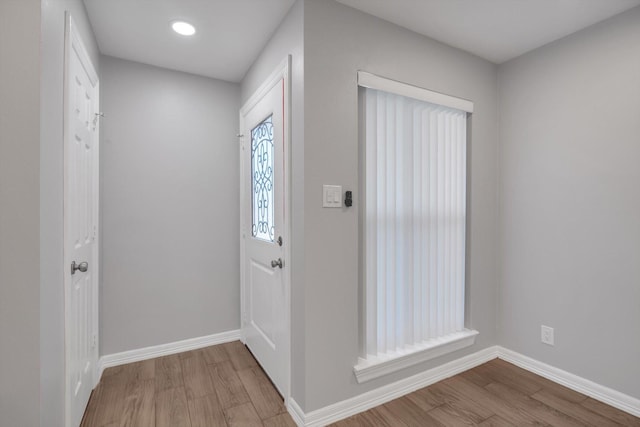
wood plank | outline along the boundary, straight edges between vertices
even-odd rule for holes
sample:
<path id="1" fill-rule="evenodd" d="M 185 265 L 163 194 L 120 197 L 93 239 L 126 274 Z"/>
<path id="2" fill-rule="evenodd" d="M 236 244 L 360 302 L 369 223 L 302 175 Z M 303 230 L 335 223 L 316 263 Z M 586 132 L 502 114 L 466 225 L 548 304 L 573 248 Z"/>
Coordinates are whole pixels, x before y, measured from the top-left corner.
<path id="1" fill-rule="evenodd" d="M 448 404 L 444 404 L 429 411 L 428 414 L 441 423 L 446 426 L 476 426 L 480 422 L 485 420 L 479 420 L 479 419 L 470 417 L 467 413 L 462 412 L 455 409 Z"/>
<path id="2" fill-rule="evenodd" d="M 363 427 L 373 426 L 378 427 L 395 427 L 392 425 L 387 423 L 380 415 L 377 411 L 368 411 L 359 415 L 363 422 Z"/>
<path id="3" fill-rule="evenodd" d="M 236 341 L 224 344 L 224 347 L 227 352 L 229 356 L 229 360 L 233 363 L 234 369 L 238 371 L 241 370 L 257 366 L 257 363 L 248 349 L 239 341 Z"/>
<path id="4" fill-rule="evenodd" d="M 547 390 L 544 389 L 530 397 L 544 404 L 570 416 L 588 425 L 595 427 L 617 427 L 619 424 L 592 411 L 579 404 L 567 401 L 560 398 Z"/>
<path id="5" fill-rule="evenodd" d="M 206 363 L 202 354 L 198 352 L 191 352 L 190 357 L 183 357 L 180 359 L 182 370 L 184 385 L 188 401 L 205 396 L 215 394 L 215 390 L 214 390 Z"/>
<path id="6" fill-rule="evenodd" d="M 155 415 L 156 427 L 191 427 L 190 417 L 187 404 L 186 393 L 184 387 L 176 387 L 178 388 L 166 389 L 157 393 L 156 400 L 156 408 Z"/>
<path id="7" fill-rule="evenodd" d="M 110 368 L 105 368 L 102 374 L 100 381 L 103 381 L 110 377 L 116 376 L 120 374 L 126 369 L 126 365 L 118 365 L 120 366 L 108 367 Z"/>
<path id="8" fill-rule="evenodd" d="M 539 378 L 539 383 L 543 385 L 543 390 L 551 394 L 560 399 L 574 403 L 578 403 L 582 402 L 587 399 L 588 396 L 570 389 L 561 385 L 541 377 L 537 377 Z"/>
<path id="9" fill-rule="evenodd" d="M 588 396 L 570 389 L 552 381 L 507 362 L 500 359 L 495 359 L 489 363 L 496 366 L 523 381 L 537 384 L 541 388 L 546 390 L 560 398 L 567 401 L 576 403 L 584 401 Z"/>
<path id="10" fill-rule="evenodd" d="M 594 399 L 589 398 L 580 403 L 582 406 L 598 414 L 614 421 L 624 426 L 632 427 L 636 427 L 640 426 L 640 419 L 632 415 Z"/>
<path id="11" fill-rule="evenodd" d="M 215 394 L 198 398 L 192 400 L 188 400 L 188 406 L 192 427 L 225 427 L 227 426 L 222 408 Z"/>
<path id="12" fill-rule="evenodd" d="M 383 415 L 381 415 L 379 411 L 373 410 L 369 410 L 348 418 L 330 425 L 334 427 L 395 427 L 396 424 L 392 424 L 388 423 Z M 387 411 L 388 417 L 392 416 Z"/>
<path id="13" fill-rule="evenodd" d="M 233 366 L 231 361 L 226 361 L 215 365 L 208 365 L 208 368 L 214 388 L 220 403 L 223 409 L 230 408 L 245 403 L 250 402 L 250 398 L 240 380 Z"/>
<path id="14" fill-rule="evenodd" d="M 114 375 L 106 379 L 102 379 L 99 385 L 100 391 L 99 401 L 94 416 L 91 420 L 92 424 L 96 426 L 102 426 L 113 422 L 119 424 L 123 412 L 125 396 L 125 389 L 127 382 L 127 378 L 114 372 Z"/>
<path id="15" fill-rule="evenodd" d="M 202 353 L 207 364 L 214 364 L 223 362 L 229 360 L 229 354 L 225 349 L 224 345 L 215 345 L 217 346 L 212 346 L 204 348 L 200 350 Z"/>
<path id="16" fill-rule="evenodd" d="M 166 356 L 156 359 L 156 371 L 155 373 L 156 391 L 162 391 L 168 389 L 176 388 L 184 386 L 182 370 L 180 362 L 180 357 L 177 355 L 169 355 L 171 356 Z"/>
<path id="17" fill-rule="evenodd" d="M 265 427 L 297 427 L 295 423 L 291 417 L 288 413 L 283 413 L 285 414 L 280 414 L 268 419 L 262 421 Z"/>
<path id="18" fill-rule="evenodd" d="M 229 427 L 242 427 L 257 426 L 255 427 L 263 426 L 262 422 L 251 403 L 246 403 L 241 405 L 230 408 L 224 410 L 226 421 Z"/>
<path id="19" fill-rule="evenodd" d="M 356 415 L 336 422 L 328 425 L 328 427 L 362 427 L 361 420 L 357 417 L 360 415 Z"/>
<path id="20" fill-rule="evenodd" d="M 253 368 L 237 371 L 237 373 L 255 408 L 261 419 L 266 419 L 282 413 L 286 412 L 283 400 L 260 367 Z"/>
<path id="21" fill-rule="evenodd" d="M 486 420 L 479 424 L 477 425 L 480 427 L 514 427 L 514 425 L 508 422 L 500 417 L 496 415 L 494 415 Z"/>
<path id="22" fill-rule="evenodd" d="M 430 391 L 431 390 L 427 387 L 415 391 L 405 396 L 408 399 L 418 406 L 421 409 L 426 412 L 432 409 L 445 403 L 445 400 L 441 397 Z"/>
<path id="23" fill-rule="evenodd" d="M 491 379 L 485 377 L 478 372 L 477 367 L 470 370 L 463 372 L 458 375 L 463 378 L 464 378 L 480 387 L 484 387 L 492 382 Z"/>
<path id="24" fill-rule="evenodd" d="M 421 410 L 417 405 L 413 404 L 410 400 L 399 398 L 387 403 L 383 405 L 396 419 L 401 421 L 404 424 L 410 427 L 430 426 L 439 427 L 444 426 L 442 424 L 427 413 Z"/>
<path id="25" fill-rule="evenodd" d="M 563 427 L 584 427 L 583 423 L 569 416 L 543 404 L 516 390 L 499 383 L 493 383 L 484 388 L 489 391 L 512 406 L 530 414 L 536 419 L 554 426 Z"/>
<path id="26" fill-rule="evenodd" d="M 129 377 L 135 377 L 142 380 L 155 379 L 155 366 L 156 362 L 154 358 L 149 360 L 146 360 L 132 363 L 125 365 L 125 374 Z"/>
<path id="27" fill-rule="evenodd" d="M 92 399 L 96 405 L 94 407 L 91 400 L 86 412 L 85 420 L 82 425 L 85 426 L 104 426 L 113 423 L 119 424 L 125 407 L 125 398 L 133 392 L 137 395 L 140 391 L 135 389 L 136 382 L 147 380 L 153 380 L 155 373 L 155 360 L 154 359 L 123 365 L 106 369 L 101 378 L 100 382 L 92 394 Z M 93 399 L 93 394 L 96 394 L 96 399 Z"/>
<path id="28" fill-rule="evenodd" d="M 368 427 L 372 424 L 367 424 L 364 420 L 361 414 L 358 414 L 329 425 L 329 427 Z M 363 413 L 363 414 L 368 413 L 368 411 Z"/>
<path id="29" fill-rule="evenodd" d="M 536 420 L 529 414 L 521 410 L 510 405 L 492 394 L 487 392 L 485 388 L 479 387 L 475 384 L 461 377 L 455 377 L 447 379 L 447 384 L 455 388 L 459 393 L 497 415 L 498 415 L 510 423 L 519 427 L 546 425 Z"/>
<path id="30" fill-rule="evenodd" d="M 155 381 L 152 379 L 145 380 L 132 377 L 125 388 L 125 392 L 124 405 L 120 419 L 120 425 L 123 427 L 155 427 Z"/>
<path id="31" fill-rule="evenodd" d="M 185 351 L 187 352 L 178 353 L 177 355 L 181 360 L 185 358 L 189 358 L 201 352 L 201 350 L 199 349 L 194 349 L 196 350 Z"/>
<path id="32" fill-rule="evenodd" d="M 90 396 L 89 401 L 81 422 L 81 427 L 100 427 L 99 421 L 97 417 L 101 394 L 104 386 L 99 383 L 97 387 L 93 390 Z"/>
<path id="33" fill-rule="evenodd" d="M 383 421 L 390 426 L 395 427 L 407 427 L 407 424 L 395 416 L 389 409 L 389 408 L 384 405 L 380 405 L 366 412 L 374 412 L 375 416 Z"/>
<path id="34" fill-rule="evenodd" d="M 483 365 L 482 365 L 477 368 L 478 373 L 491 381 L 491 383 L 498 383 L 503 384 L 528 396 L 542 389 L 542 387 L 539 383 L 524 380 L 513 371 L 494 361 L 499 359 L 495 359 Z"/>
<path id="35" fill-rule="evenodd" d="M 353 416 L 336 422 L 328 425 L 328 427 L 362 427 L 362 425 L 358 415 Z"/>
<path id="36" fill-rule="evenodd" d="M 479 404 L 467 398 L 454 387 L 450 385 L 444 380 L 429 387 L 430 392 L 434 394 L 443 400 L 447 404 L 450 409 L 448 414 L 455 413 L 459 413 L 464 419 L 471 420 L 475 423 L 478 423 L 494 415 L 494 412 Z M 443 414 L 440 415 L 445 419 L 447 414 Z"/>

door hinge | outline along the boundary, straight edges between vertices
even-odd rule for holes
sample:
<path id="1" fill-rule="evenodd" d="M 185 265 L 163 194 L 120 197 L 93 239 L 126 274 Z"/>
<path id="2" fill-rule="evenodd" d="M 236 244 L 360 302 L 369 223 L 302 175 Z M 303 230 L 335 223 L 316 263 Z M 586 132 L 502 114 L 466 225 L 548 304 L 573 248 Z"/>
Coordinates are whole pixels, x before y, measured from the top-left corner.
<path id="1" fill-rule="evenodd" d="M 97 346 L 97 334 L 93 334 L 92 337 L 91 347 L 94 348 L 98 347 Z"/>

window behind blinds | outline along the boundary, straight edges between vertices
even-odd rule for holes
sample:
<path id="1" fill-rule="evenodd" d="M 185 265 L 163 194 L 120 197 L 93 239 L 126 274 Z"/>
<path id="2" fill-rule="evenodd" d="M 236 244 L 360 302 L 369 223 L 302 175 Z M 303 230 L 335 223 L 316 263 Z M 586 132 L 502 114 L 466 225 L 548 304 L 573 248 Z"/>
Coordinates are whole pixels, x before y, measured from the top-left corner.
<path id="1" fill-rule="evenodd" d="M 365 168 L 364 260 L 366 335 L 366 359 L 401 351 L 464 331 L 465 275 L 466 172 L 467 111 L 367 87 L 361 101 L 364 136 Z"/>

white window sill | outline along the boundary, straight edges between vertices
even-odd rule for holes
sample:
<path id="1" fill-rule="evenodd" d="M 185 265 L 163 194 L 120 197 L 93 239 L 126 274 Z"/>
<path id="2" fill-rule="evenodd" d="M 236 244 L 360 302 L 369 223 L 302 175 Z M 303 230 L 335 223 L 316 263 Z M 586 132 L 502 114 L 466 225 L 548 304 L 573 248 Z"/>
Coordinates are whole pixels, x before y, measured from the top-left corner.
<path id="1" fill-rule="evenodd" d="M 473 345 L 478 332 L 474 330 L 465 329 L 462 331 L 453 333 L 443 337 L 430 340 L 413 346 L 409 346 L 405 349 L 376 356 L 371 356 L 366 359 L 359 358 L 357 365 L 354 366 L 354 373 L 359 384 L 399 370 L 443 355 L 469 346 Z"/>

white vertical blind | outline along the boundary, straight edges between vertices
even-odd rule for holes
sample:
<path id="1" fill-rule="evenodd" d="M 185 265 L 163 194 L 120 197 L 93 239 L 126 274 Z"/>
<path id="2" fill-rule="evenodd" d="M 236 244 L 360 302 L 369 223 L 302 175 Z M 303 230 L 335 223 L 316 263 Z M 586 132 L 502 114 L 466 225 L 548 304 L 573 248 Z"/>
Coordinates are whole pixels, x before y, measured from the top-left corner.
<path id="1" fill-rule="evenodd" d="M 464 330 L 465 237 L 466 199 L 466 112 L 378 90 L 367 88 L 365 92 L 365 238 L 366 350 L 368 356 L 375 356 L 405 349 L 410 346 Z"/>

